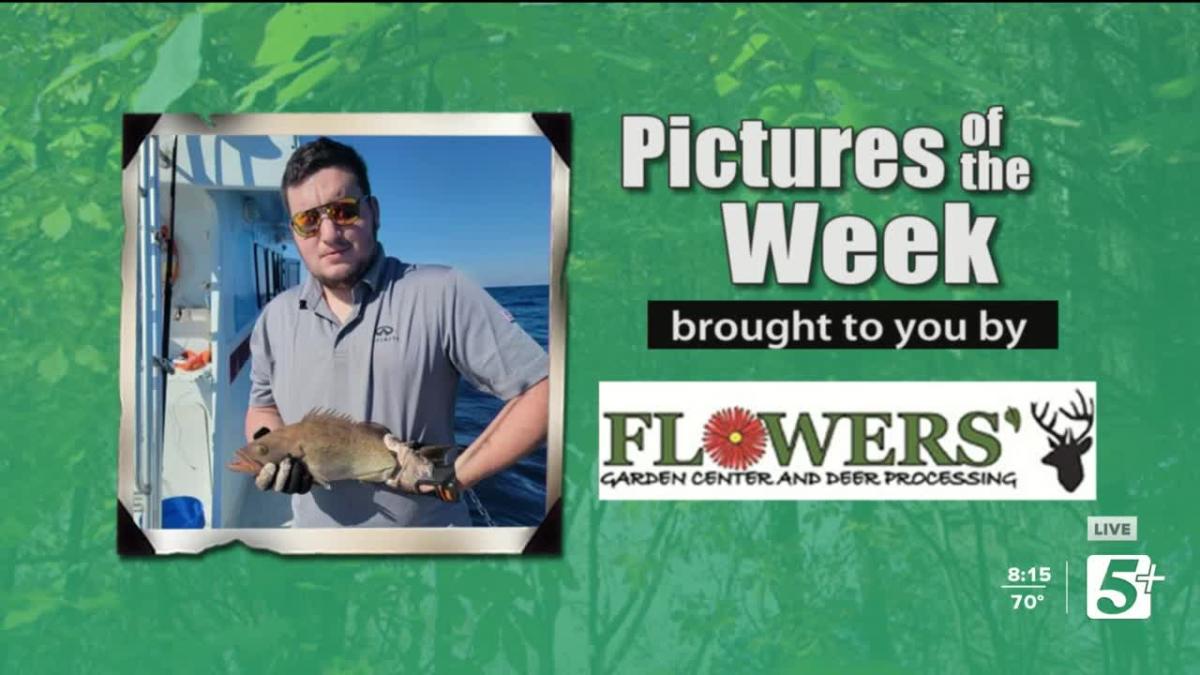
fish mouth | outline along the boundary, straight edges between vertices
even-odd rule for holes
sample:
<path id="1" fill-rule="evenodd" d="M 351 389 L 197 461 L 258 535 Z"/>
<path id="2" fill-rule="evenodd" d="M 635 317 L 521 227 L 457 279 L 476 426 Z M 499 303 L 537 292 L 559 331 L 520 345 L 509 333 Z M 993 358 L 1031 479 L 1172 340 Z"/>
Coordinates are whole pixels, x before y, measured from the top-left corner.
<path id="1" fill-rule="evenodd" d="M 233 471 L 257 475 L 262 469 L 264 464 L 250 457 L 243 448 L 236 451 L 234 460 L 226 466 Z"/>

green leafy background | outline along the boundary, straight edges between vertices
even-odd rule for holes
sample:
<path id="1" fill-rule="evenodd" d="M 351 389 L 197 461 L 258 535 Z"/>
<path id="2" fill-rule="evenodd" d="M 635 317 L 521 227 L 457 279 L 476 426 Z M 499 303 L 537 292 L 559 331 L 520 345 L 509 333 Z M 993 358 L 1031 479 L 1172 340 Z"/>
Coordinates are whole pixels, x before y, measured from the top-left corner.
<path id="1" fill-rule="evenodd" d="M 955 672 L 1177 673 L 1198 671 L 1196 486 L 1197 308 L 1200 21 L 1192 6 L 438 6 L 5 6 L 0 11 L 0 54 L 5 65 L 0 110 L 1 317 L 0 671 L 9 672 L 146 670 L 354 672 Z M 120 121 L 122 112 L 569 110 L 575 126 L 570 249 L 566 275 L 569 312 L 564 555 L 552 558 L 284 558 L 239 547 L 165 560 L 119 560 L 114 552 L 120 242 Z M 1099 503 L 599 503 L 596 498 L 597 381 L 613 379 L 758 379 L 1085 379 L 1099 382 Z M 937 194 L 859 189 L 814 193 L 668 191 L 660 164 L 644 193 L 620 189 L 619 130 L 622 113 L 691 113 L 696 128 L 758 117 L 773 125 L 939 126 L 956 156 L 958 117 L 1000 102 L 1008 107 L 1006 152 L 1030 157 L 1036 177 L 1030 193 L 972 198 L 978 211 L 1002 218 L 993 246 L 1003 284 L 992 288 L 899 288 L 884 279 L 865 288 L 730 286 L 717 204 L 723 199 L 822 199 L 825 214 L 859 212 L 879 223 L 900 212 L 939 216 L 941 201 L 964 196 L 952 186 Z M 644 348 L 646 299 L 1058 299 L 1061 348 L 1043 352 L 649 352 Z M 1153 619 L 1141 622 L 1089 622 L 1082 598 L 1084 558 L 1096 552 L 1149 552 L 1168 579 L 1155 588 Z M 1015 612 L 998 587 L 1008 566 L 1053 565 L 1056 573 L 1070 560 L 1073 604 L 1066 615 L 1057 591 L 1035 612 Z M 1088 544 L 1083 520 L 1090 514 L 1139 515 L 1138 543 Z"/>

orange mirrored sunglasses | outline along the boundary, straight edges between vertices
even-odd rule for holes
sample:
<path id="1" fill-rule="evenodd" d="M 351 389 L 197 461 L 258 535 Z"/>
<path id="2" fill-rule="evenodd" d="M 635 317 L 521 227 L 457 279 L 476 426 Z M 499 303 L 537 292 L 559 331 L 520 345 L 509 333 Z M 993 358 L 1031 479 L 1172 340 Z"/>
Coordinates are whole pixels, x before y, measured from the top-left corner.
<path id="1" fill-rule="evenodd" d="M 361 197 L 345 197 L 321 206 L 296 213 L 291 218 L 291 227 L 297 236 L 303 238 L 310 238 L 319 232 L 322 215 L 326 215 L 334 225 L 344 228 L 353 226 L 361 222 L 360 218 L 362 201 L 368 198 L 368 194 Z"/>

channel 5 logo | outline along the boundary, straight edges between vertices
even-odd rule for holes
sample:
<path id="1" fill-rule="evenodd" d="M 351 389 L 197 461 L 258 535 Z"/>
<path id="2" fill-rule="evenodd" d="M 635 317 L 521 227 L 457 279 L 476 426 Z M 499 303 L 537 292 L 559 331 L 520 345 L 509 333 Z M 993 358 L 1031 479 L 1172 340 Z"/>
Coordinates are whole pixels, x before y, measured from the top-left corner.
<path id="1" fill-rule="evenodd" d="M 1151 598 L 1154 582 L 1165 580 L 1165 577 L 1156 575 L 1157 567 L 1148 555 L 1091 555 L 1087 561 L 1087 614 L 1090 619 L 1111 620 L 1148 619 L 1151 615 Z"/>

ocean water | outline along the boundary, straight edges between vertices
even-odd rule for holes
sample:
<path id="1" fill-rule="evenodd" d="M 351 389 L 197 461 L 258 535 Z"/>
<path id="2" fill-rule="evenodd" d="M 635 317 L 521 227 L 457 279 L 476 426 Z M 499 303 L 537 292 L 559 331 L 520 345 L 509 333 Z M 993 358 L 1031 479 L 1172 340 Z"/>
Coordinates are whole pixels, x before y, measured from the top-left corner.
<path id="1" fill-rule="evenodd" d="M 483 507 L 483 512 L 469 499 L 473 519 L 476 526 L 532 526 L 541 522 L 545 510 L 546 450 L 544 445 L 508 469 L 480 482 L 473 488 Z M 516 323 L 544 348 L 548 350 L 549 324 L 549 285 L 489 288 L 485 289 L 512 314 Z M 455 413 L 456 443 L 465 447 L 478 436 L 504 405 L 501 400 L 479 391 L 464 380 L 460 382 Z"/>

